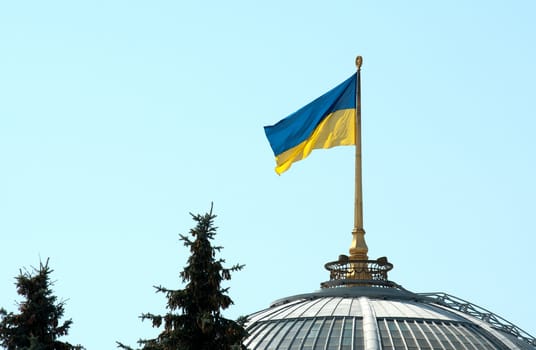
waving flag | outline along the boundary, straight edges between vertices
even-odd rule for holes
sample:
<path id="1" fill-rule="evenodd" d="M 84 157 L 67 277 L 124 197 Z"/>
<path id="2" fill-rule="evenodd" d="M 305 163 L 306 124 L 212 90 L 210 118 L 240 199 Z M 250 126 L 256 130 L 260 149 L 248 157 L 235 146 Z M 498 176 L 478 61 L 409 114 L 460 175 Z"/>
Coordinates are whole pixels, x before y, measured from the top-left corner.
<path id="1" fill-rule="evenodd" d="M 356 120 L 356 74 L 331 90 L 274 125 L 263 127 L 276 159 L 276 173 L 280 174 L 289 169 L 292 163 L 307 157 L 313 149 L 325 149 L 337 146 L 356 144 L 355 130 Z"/>

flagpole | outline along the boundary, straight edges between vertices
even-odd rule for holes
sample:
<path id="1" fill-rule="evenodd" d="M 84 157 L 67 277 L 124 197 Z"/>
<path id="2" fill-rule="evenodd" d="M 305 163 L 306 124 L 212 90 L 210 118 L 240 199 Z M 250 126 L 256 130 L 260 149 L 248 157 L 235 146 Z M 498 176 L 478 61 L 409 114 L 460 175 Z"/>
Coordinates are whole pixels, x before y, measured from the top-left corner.
<path id="1" fill-rule="evenodd" d="M 361 56 L 356 56 L 356 63 L 357 70 L 356 75 L 356 112 L 355 135 L 355 192 L 354 215 L 354 227 L 352 231 L 352 242 L 349 250 L 351 259 L 362 260 L 368 260 L 368 248 L 364 238 L 365 232 L 363 226 L 363 206 L 362 183 L 362 176 L 361 133 L 361 91 L 360 72 L 363 60 Z"/>

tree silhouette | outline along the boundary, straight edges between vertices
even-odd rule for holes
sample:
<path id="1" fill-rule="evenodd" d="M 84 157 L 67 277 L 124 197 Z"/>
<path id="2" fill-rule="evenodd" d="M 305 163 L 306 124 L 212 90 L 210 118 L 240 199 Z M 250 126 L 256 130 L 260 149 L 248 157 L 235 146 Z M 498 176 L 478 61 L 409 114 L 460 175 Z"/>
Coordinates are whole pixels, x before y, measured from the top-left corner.
<path id="1" fill-rule="evenodd" d="M 24 301 L 18 303 L 19 314 L 9 313 L 4 309 L 0 309 L 0 344 L 8 350 L 62 350 L 85 349 L 81 346 L 59 341 L 58 338 L 67 335 L 72 322 L 71 318 L 60 325 L 60 320 L 64 313 L 64 301 L 57 302 L 57 297 L 53 295 L 51 288 L 53 284 L 50 280 L 50 275 L 53 271 L 48 265 L 48 258 L 44 265 L 41 261 L 39 269 L 33 268 L 33 273 L 27 270 L 20 270 L 20 274 L 16 278 L 16 285 L 18 294 L 24 297 Z"/>
<path id="2" fill-rule="evenodd" d="M 246 349 L 241 344 L 246 335 L 242 319 L 235 321 L 224 318 L 220 311 L 227 308 L 234 303 L 227 294 L 228 288 L 221 288 L 221 281 L 231 279 L 231 272 L 243 269 L 243 265 L 235 265 L 230 268 L 224 268 L 225 259 L 216 259 L 216 254 L 223 248 L 210 245 L 216 233 L 214 222 L 215 216 L 211 211 L 203 215 L 192 215 L 193 219 L 197 224 L 190 232 L 191 238 L 180 234 L 180 238 L 190 250 L 191 254 L 184 269 L 180 274 L 182 280 L 186 285 L 184 289 L 174 290 L 159 286 L 155 286 L 156 292 L 165 294 L 167 298 L 167 308 L 169 312 L 164 315 L 157 315 L 146 313 L 141 315 L 142 320 L 149 319 L 153 327 L 164 328 L 157 338 L 137 341 L 143 350 L 213 350 Z M 132 350 L 132 348 L 118 342 L 120 348 Z"/>

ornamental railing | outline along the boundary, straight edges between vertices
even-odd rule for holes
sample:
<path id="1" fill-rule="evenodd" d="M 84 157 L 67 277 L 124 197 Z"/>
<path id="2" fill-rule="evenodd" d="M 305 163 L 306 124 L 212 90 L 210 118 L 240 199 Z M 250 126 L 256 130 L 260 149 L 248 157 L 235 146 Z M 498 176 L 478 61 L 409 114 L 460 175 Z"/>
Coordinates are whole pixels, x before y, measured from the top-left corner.
<path id="1" fill-rule="evenodd" d="M 325 268 L 329 271 L 330 275 L 329 281 L 321 283 L 321 288 L 329 288 L 347 286 L 353 286 L 357 285 L 362 286 L 371 285 L 389 287 L 397 286 L 395 283 L 388 280 L 387 272 L 393 268 L 393 265 L 387 261 L 387 258 L 383 257 L 376 260 L 361 260 L 353 259 L 342 254 L 337 261 L 329 262 L 325 264 Z"/>
<path id="2" fill-rule="evenodd" d="M 469 315 L 475 317 L 488 323 L 494 328 L 510 334 L 521 340 L 522 340 L 533 346 L 536 346 L 536 338 L 503 318 L 495 314 L 488 310 L 457 297 L 444 293 L 441 292 L 437 293 L 417 293 L 420 295 L 433 300 L 433 302 Z"/>

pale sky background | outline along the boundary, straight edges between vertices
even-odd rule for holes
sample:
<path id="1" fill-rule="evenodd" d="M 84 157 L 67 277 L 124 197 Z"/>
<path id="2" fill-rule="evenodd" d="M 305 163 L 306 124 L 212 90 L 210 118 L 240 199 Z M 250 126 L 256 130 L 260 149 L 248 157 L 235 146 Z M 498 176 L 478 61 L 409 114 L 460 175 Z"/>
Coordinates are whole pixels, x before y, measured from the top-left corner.
<path id="1" fill-rule="evenodd" d="M 396 265 L 389 277 L 413 292 L 445 291 L 495 312 L 535 336 L 535 272 L 536 124 L 535 111 L 536 51 L 536 1 L 346 1 L 8 1 L 0 3 L 0 305 L 14 312 L 18 298 L 13 282 L 21 267 L 36 266 L 50 256 L 56 296 L 67 300 L 66 317 L 75 321 L 66 340 L 94 350 L 115 348 L 115 340 L 134 345 L 139 338 L 155 337 L 160 331 L 137 319 L 142 312 L 165 313 L 165 296 L 154 293 L 153 285 L 180 288 L 179 274 L 189 254 L 177 237 L 195 225 L 188 213 L 205 213 L 213 200 L 219 228 L 216 243 L 225 247 L 220 255 L 230 264 L 247 264 L 227 285 L 235 305 L 225 313 L 231 319 L 263 309 L 277 298 L 314 291 L 329 277 L 322 265 L 349 251 L 353 221 L 353 147 L 317 151 L 281 176 L 275 175 L 273 156 L 263 130 L 348 78 L 355 70 L 355 55 L 363 55 L 362 82 L 364 221 L 370 258 L 385 256 Z"/>

